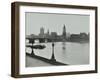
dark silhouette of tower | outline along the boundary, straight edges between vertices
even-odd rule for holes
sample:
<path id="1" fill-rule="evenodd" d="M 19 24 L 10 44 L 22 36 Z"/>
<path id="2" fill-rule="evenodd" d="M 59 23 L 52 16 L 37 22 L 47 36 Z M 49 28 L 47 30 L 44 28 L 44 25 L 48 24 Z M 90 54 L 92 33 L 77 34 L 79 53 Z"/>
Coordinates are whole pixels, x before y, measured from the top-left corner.
<path id="1" fill-rule="evenodd" d="M 47 34 L 49 35 L 49 30 L 48 28 Z"/>
<path id="2" fill-rule="evenodd" d="M 63 33 L 62 34 L 63 38 L 66 38 L 66 28 L 64 24 L 63 29 Z"/>
<path id="3" fill-rule="evenodd" d="M 40 29 L 40 34 L 44 34 L 44 28 L 42 26 Z"/>
<path id="4" fill-rule="evenodd" d="M 44 28 L 42 26 L 40 29 L 40 34 L 39 35 L 40 37 L 44 37 Z"/>

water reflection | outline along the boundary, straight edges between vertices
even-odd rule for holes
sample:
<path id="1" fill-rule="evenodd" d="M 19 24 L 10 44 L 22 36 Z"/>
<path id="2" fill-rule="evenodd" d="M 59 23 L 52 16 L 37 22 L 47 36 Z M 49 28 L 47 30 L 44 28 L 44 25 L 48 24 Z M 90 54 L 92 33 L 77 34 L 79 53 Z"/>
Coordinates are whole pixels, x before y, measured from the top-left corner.
<path id="1" fill-rule="evenodd" d="M 62 49 L 63 53 L 66 53 L 66 42 L 62 42 Z"/>
<path id="2" fill-rule="evenodd" d="M 45 48 L 40 50 L 38 49 L 34 49 L 34 52 L 35 54 L 48 59 L 51 59 L 53 54 L 54 54 L 54 56 L 56 60 L 57 61 L 68 64 L 72 65 L 81 64 L 89 64 L 89 43 L 79 43 L 65 42 L 55 42 L 54 44 L 52 43 L 36 43 L 33 45 L 39 44 L 40 45 L 44 45 L 47 47 Z M 30 49 L 26 50 L 27 52 L 31 52 L 28 50 Z"/>

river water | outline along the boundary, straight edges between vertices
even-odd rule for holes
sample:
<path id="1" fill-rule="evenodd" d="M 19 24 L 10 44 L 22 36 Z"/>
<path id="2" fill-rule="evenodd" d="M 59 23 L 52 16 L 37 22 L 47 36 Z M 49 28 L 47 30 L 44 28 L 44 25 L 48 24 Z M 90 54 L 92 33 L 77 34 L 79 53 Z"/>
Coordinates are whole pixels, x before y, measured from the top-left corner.
<path id="1" fill-rule="evenodd" d="M 68 42 L 55 42 L 54 45 L 54 53 L 56 61 L 57 61 L 67 64 L 72 65 L 76 65 L 81 64 L 79 65 L 84 64 L 89 64 L 89 43 L 82 43 Z M 36 43 L 33 45 L 38 45 L 36 44 L 40 45 L 44 45 L 47 47 L 43 49 L 34 49 L 34 53 L 39 56 L 49 59 L 51 59 L 52 53 L 52 43 Z M 31 49 L 30 48 L 26 48 L 26 52 L 31 53 Z"/>

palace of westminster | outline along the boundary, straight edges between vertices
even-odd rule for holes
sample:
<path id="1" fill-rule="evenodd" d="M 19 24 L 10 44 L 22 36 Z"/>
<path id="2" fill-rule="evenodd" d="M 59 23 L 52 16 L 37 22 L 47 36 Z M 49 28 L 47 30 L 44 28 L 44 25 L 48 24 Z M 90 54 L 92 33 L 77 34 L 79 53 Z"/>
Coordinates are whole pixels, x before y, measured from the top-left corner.
<path id="1" fill-rule="evenodd" d="M 66 33 L 66 26 L 64 25 L 62 30 L 62 34 L 60 35 L 57 34 L 57 32 L 51 32 L 50 34 L 49 29 L 46 34 L 43 27 L 40 28 L 40 33 L 38 35 L 32 34 L 31 35 L 32 38 L 36 38 L 36 36 L 39 40 L 40 38 L 44 40 L 42 40 L 43 43 L 46 38 L 48 41 L 49 42 L 55 41 L 56 42 L 65 40 L 63 41 L 73 41 L 74 42 L 87 41 L 85 42 L 89 41 L 89 32 L 87 35 L 86 33 L 74 34 Z"/>

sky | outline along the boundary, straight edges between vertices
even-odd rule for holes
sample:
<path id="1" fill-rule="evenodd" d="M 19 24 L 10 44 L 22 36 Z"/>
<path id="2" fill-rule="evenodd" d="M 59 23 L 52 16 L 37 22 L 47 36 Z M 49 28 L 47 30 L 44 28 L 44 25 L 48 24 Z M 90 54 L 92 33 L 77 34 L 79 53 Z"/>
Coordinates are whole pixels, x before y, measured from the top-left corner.
<path id="1" fill-rule="evenodd" d="M 89 17 L 90 19 L 89 15 L 85 15 L 73 14 L 60 14 L 56 13 L 58 14 L 44 13 L 38 13 L 32 12 L 29 12 L 25 13 L 25 26 L 26 30 L 25 28 L 26 35 L 34 34 L 37 35 L 40 33 L 40 28 L 43 27 L 45 31 L 45 34 L 48 30 L 49 28 L 49 32 L 57 32 L 58 35 L 61 35 L 63 30 L 63 26 L 65 25 L 66 27 L 66 31 L 67 33 L 76 34 L 80 34 L 78 33 L 83 32 L 88 33 L 89 31 L 89 25 L 90 27 L 89 22 Z"/>

